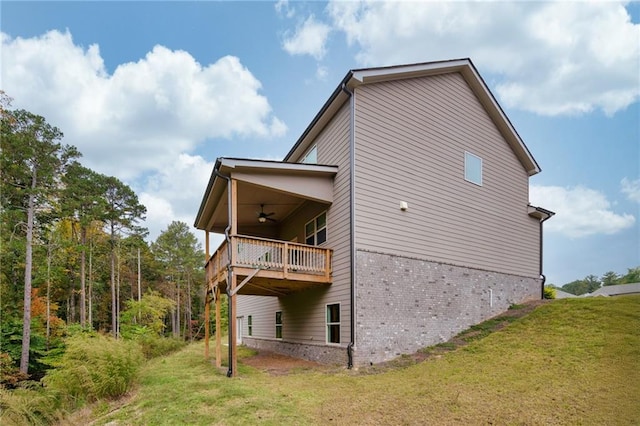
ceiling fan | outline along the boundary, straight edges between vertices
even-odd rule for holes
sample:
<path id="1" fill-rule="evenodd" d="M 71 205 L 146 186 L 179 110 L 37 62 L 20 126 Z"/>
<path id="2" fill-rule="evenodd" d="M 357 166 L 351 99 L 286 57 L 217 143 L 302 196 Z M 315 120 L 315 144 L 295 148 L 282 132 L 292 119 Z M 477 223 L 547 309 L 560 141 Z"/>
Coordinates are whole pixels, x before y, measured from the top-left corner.
<path id="1" fill-rule="evenodd" d="M 269 216 L 271 216 L 275 214 L 275 212 L 267 213 L 264 212 L 264 204 L 261 204 L 261 210 L 258 214 L 258 221 L 261 223 L 265 223 L 267 220 L 275 222 L 277 221 Z"/>

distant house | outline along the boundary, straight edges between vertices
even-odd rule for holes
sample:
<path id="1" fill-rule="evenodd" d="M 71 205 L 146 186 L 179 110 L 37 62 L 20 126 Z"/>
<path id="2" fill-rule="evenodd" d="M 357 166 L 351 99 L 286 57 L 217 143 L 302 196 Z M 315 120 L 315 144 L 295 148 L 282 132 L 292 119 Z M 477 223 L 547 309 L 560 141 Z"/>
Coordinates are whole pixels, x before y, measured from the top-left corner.
<path id="1" fill-rule="evenodd" d="M 580 297 L 570 293 L 569 293 L 557 288 L 555 288 L 555 297 L 556 299 L 573 298 Z"/>
<path id="2" fill-rule="evenodd" d="M 542 297 L 542 223 L 554 213 L 529 204 L 529 177 L 538 173 L 540 168 L 469 59 L 350 70 L 282 161 L 218 158 L 195 221 L 195 228 L 227 235 L 221 247 L 208 255 L 207 278 L 211 290 L 231 293 L 230 346 L 240 343 L 326 363 L 362 365 L 381 362 L 446 340 L 462 330 L 506 310 L 512 304 Z"/>
<path id="3" fill-rule="evenodd" d="M 601 287 L 593 292 L 584 296 L 613 296 L 633 294 L 640 294 L 640 283 L 629 283 L 631 284 L 626 284 L 606 286 Z"/>

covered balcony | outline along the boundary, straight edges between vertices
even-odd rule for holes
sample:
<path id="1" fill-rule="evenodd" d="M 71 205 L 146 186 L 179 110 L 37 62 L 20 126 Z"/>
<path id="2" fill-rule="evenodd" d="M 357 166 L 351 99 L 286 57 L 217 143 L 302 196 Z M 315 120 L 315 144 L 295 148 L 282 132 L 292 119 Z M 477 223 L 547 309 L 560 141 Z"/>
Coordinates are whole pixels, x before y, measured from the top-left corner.
<path id="1" fill-rule="evenodd" d="M 331 262 L 332 250 L 324 245 L 324 240 L 310 240 L 307 226 L 319 215 L 326 211 L 333 202 L 333 180 L 338 167 L 318 165 L 255 160 L 222 158 L 217 161 L 195 222 L 196 228 L 206 231 L 206 263 L 207 281 L 210 286 L 218 286 L 223 290 L 229 284 L 227 275 L 230 266 L 238 282 L 234 292 L 239 294 L 281 296 L 320 285 L 329 285 L 331 281 Z M 209 232 L 219 234 L 219 239 L 224 239 L 218 249 L 212 254 L 209 249 Z"/>

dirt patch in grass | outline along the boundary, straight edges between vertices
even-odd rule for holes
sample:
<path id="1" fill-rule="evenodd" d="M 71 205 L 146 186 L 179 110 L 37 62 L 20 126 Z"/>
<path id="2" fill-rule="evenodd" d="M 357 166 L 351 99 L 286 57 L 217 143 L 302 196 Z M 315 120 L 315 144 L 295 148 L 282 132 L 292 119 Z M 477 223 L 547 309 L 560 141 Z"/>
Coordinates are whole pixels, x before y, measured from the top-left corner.
<path id="1" fill-rule="evenodd" d="M 325 365 L 307 360 L 292 357 L 264 350 L 260 350 L 255 354 L 241 359 L 241 363 L 263 371 L 275 376 L 280 376 L 289 374 L 292 372 L 297 372 L 307 370 L 325 370 L 329 367 Z"/>
<path id="2" fill-rule="evenodd" d="M 366 366 L 353 370 L 354 374 L 378 374 L 394 368 L 404 367 L 419 363 L 431 358 L 439 358 L 445 353 L 455 350 L 487 335 L 503 328 L 510 323 L 529 314 L 538 307 L 550 301 L 547 300 L 535 300 L 523 304 L 515 305 L 505 312 L 499 315 L 462 332 L 448 341 L 440 344 L 422 349 L 412 354 L 403 355 L 387 362 Z M 243 357 L 240 361 L 241 363 L 266 372 L 274 376 L 281 376 L 296 372 L 307 370 L 322 371 L 331 371 L 335 369 L 330 366 L 263 350 L 247 357 Z"/>

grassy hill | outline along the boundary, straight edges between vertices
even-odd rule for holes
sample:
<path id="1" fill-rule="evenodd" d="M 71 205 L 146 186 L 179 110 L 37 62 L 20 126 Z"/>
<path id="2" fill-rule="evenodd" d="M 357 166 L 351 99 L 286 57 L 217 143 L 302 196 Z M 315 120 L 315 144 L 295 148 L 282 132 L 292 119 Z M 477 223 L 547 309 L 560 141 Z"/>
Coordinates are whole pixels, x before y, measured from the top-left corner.
<path id="1" fill-rule="evenodd" d="M 310 368 L 275 376 L 242 363 L 242 357 L 251 357 L 251 350 L 241 350 L 239 378 L 229 379 L 203 359 L 203 344 L 194 344 L 175 354 L 149 362 L 142 371 L 138 388 L 127 398 L 119 401 L 99 403 L 67 419 L 64 424 L 128 425 L 234 424 L 291 424 L 384 425 L 511 424 L 542 425 L 559 424 L 640 425 L 640 295 L 612 298 L 567 299 L 550 302 L 495 332 L 449 352 L 430 357 L 425 361 L 411 365 L 384 369 L 373 375 L 370 370 L 351 371 L 341 368 L 324 369 Z"/>

